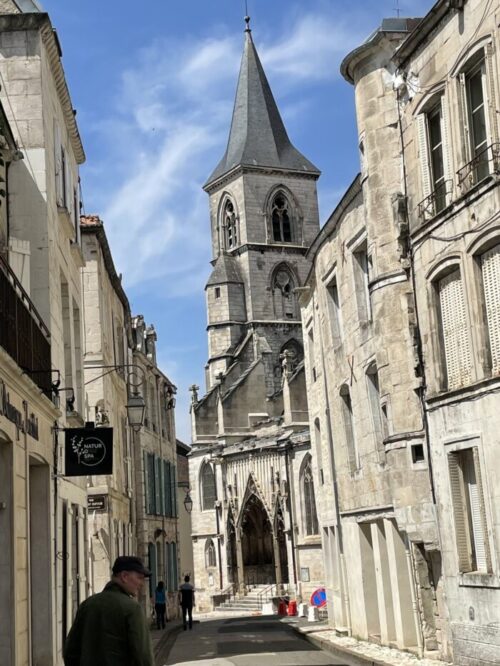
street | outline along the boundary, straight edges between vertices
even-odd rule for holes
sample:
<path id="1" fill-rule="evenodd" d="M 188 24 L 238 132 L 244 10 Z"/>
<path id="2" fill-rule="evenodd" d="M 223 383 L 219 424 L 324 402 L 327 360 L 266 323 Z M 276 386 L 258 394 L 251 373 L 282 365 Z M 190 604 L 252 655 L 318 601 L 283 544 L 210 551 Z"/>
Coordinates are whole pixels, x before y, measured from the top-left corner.
<path id="1" fill-rule="evenodd" d="M 195 623 L 192 631 L 181 631 L 168 655 L 165 665 L 191 664 L 217 666 L 253 666 L 258 662 L 260 666 L 272 665 L 277 666 L 313 666 L 348 665 L 347 661 L 339 661 L 327 653 L 316 648 L 304 638 L 296 634 L 288 622 L 272 617 L 242 617 L 218 620 L 207 620 Z"/>

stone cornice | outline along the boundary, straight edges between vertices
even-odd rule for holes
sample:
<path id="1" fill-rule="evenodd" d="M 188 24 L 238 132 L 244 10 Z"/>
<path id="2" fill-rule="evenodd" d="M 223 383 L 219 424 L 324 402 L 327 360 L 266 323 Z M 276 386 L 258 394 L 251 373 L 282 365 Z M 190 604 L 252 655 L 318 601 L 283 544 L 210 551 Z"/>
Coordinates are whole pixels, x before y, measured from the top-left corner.
<path id="1" fill-rule="evenodd" d="M 203 188 L 209 194 L 211 194 L 243 174 L 250 173 L 259 173 L 272 176 L 279 175 L 285 175 L 294 178 L 313 180 L 318 180 L 320 174 L 316 173 L 300 171 L 295 171 L 287 169 L 280 169 L 275 167 L 240 165 Z"/>
<path id="2" fill-rule="evenodd" d="M 85 162 L 85 155 L 75 116 L 63 67 L 61 62 L 62 52 L 57 34 L 51 23 L 48 13 L 28 13 L 0 15 L 0 34 L 12 31 L 38 31 L 41 36 L 42 42 L 46 50 L 54 81 L 61 105 L 67 129 L 77 163 L 81 164 Z"/>

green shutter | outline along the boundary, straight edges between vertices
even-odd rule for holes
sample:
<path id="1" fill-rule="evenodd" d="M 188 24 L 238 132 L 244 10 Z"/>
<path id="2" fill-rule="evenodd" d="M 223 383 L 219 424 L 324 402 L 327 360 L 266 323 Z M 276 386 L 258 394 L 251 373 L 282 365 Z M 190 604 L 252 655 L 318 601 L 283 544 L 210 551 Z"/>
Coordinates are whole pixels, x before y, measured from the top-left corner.
<path id="1" fill-rule="evenodd" d="M 160 466 L 161 460 L 155 456 L 154 457 L 155 481 L 155 494 L 154 499 L 155 509 L 154 513 L 157 515 L 161 515 L 161 503 L 162 505 L 161 496 L 161 475 Z"/>
<path id="2" fill-rule="evenodd" d="M 146 513 L 148 513 L 149 506 L 148 501 L 148 455 L 146 451 L 143 451 L 143 462 L 144 470 L 143 468 L 144 484 L 144 508 Z"/>
<path id="3" fill-rule="evenodd" d="M 171 505 L 172 509 L 171 516 L 173 517 L 177 517 L 176 486 L 176 473 L 175 466 L 172 462 L 170 469 L 171 493 Z"/>

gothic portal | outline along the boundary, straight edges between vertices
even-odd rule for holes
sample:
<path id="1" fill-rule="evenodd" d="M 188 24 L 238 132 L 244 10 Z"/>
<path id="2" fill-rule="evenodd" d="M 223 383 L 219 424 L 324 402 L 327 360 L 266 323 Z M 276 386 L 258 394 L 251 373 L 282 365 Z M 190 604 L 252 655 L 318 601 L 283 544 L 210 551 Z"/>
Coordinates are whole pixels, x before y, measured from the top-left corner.
<path id="1" fill-rule="evenodd" d="M 304 372 L 303 341 L 297 289 L 304 284 L 310 265 L 307 253 L 319 230 L 316 184 L 320 171 L 291 144 L 247 25 L 244 47 L 228 144 L 223 157 L 203 187 L 209 196 L 213 269 L 206 286 L 209 358 L 206 367 L 206 394 L 200 398 L 197 387 L 192 386 L 192 417 L 193 447 L 190 459 L 190 482 L 194 506 L 192 515 L 196 586 L 201 607 L 211 608 L 231 589 L 244 594 L 252 587 L 273 585 L 283 593 L 287 590 L 306 594 L 322 579 L 319 526 L 314 534 L 306 533 L 301 472 L 310 444 Z M 216 543 L 215 558 L 207 560 L 208 543 Z"/>

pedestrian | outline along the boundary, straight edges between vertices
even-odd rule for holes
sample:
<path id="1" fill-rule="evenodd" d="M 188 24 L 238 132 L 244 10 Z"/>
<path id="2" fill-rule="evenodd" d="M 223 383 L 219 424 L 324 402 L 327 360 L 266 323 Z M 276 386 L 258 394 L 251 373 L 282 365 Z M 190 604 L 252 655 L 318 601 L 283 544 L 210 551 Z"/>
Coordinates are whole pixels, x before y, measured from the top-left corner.
<path id="1" fill-rule="evenodd" d="M 145 615 L 138 599 L 146 578 L 151 577 L 151 572 L 145 568 L 140 558 L 132 556 L 120 556 L 114 562 L 111 581 L 107 583 L 103 591 L 88 598 L 79 606 L 74 622 L 65 642 L 63 653 L 65 666 L 154 666 L 154 660 L 150 634 Z"/>
<path id="2" fill-rule="evenodd" d="M 159 581 L 156 588 L 155 593 L 155 610 L 157 625 L 157 629 L 165 628 L 166 616 L 166 603 L 165 586 L 163 581 Z"/>
<path id="3" fill-rule="evenodd" d="M 179 589 L 179 601 L 182 611 L 183 625 L 183 629 L 187 630 L 187 622 L 189 618 L 189 629 L 192 630 L 192 612 L 195 602 L 194 587 L 190 583 L 190 576 L 186 575 L 184 578 L 184 582 Z"/>

